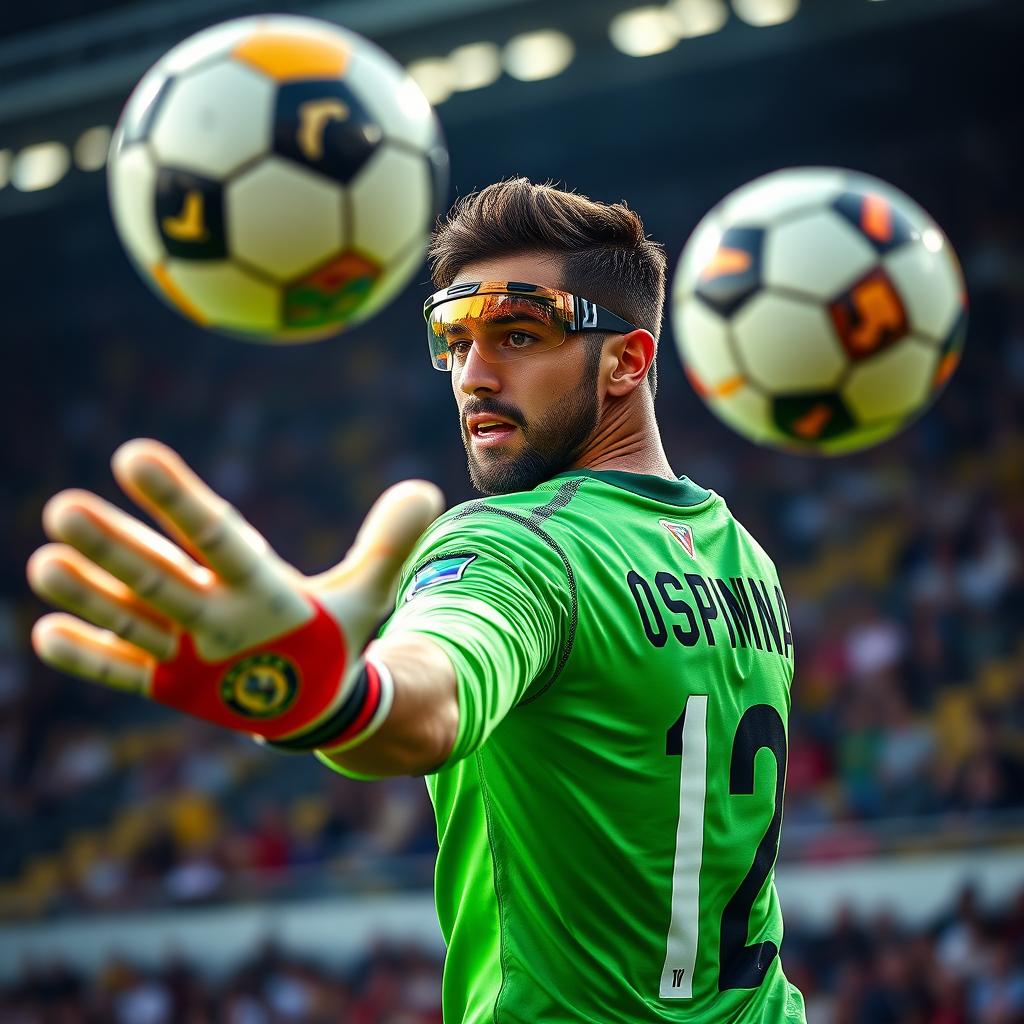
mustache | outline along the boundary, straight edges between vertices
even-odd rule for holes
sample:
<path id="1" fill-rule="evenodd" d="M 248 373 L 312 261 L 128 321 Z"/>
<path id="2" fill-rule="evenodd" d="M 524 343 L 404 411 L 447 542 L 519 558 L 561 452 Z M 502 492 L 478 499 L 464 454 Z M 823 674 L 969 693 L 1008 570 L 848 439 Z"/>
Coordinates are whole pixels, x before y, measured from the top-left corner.
<path id="1" fill-rule="evenodd" d="M 525 430 L 525 419 L 518 407 L 493 399 L 467 402 L 462 411 L 464 427 L 468 417 L 475 415 L 491 415 L 508 420 Z"/>

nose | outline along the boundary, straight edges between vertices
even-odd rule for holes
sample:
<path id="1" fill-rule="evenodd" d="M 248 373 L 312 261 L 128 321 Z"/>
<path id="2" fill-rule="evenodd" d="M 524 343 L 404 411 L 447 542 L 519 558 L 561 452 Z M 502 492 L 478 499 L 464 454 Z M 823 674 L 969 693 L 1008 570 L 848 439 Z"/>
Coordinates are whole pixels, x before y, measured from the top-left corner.
<path id="1" fill-rule="evenodd" d="M 501 382 L 496 370 L 495 364 L 488 362 L 481 357 L 477 344 L 473 344 L 462 366 L 453 371 L 458 374 L 458 387 L 468 395 L 482 393 L 498 393 L 501 389 Z"/>

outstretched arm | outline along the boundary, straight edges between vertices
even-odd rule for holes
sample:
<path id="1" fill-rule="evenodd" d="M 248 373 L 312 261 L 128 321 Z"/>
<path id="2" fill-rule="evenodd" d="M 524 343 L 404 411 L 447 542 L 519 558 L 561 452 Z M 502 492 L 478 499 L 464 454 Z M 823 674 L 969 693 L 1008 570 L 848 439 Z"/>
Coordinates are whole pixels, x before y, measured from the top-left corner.
<path id="1" fill-rule="evenodd" d="M 45 531 L 55 542 L 36 551 L 27 565 L 30 584 L 39 595 L 65 611 L 40 618 L 33 631 L 33 644 L 42 661 L 92 681 L 135 692 L 287 750 L 325 750 L 356 772 L 373 775 L 423 773 L 444 760 L 454 740 L 458 717 L 454 673 L 445 653 L 426 637 L 396 635 L 361 655 L 375 627 L 392 603 L 399 569 L 423 530 L 442 511 L 441 493 L 424 481 L 407 481 L 388 490 L 373 507 L 346 558 L 331 571 L 309 578 L 285 563 L 237 512 L 208 488 L 171 449 L 153 440 L 136 440 L 121 447 L 113 458 L 114 475 L 124 490 L 172 535 L 177 544 L 89 492 L 73 490 L 57 494 L 44 509 Z"/>

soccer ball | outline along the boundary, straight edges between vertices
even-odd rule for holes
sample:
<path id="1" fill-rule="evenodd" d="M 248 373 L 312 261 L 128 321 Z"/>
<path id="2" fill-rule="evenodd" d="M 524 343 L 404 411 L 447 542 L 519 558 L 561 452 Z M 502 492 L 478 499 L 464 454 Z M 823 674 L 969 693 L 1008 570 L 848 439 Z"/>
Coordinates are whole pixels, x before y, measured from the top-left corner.
<path id="1" fill-rule="evenodd" d="M 423 263 L 426 240 L 447 189 L 447 155 L 435 114 L 413 79 L 383 51 L 357 35 L 313 18 L 259 15 L 230 21 L 199 32 L 173 49 L 146 73 L 128 100 L 113 137 L 108 167 L 110 201 L 118 234 L 146 281 L 173 307 L 197 323 L 255 341 L 285 342 L 317 340 L 364 320 L 395 296 Z"/>
<path id="2" fill-rule="evenodd" d="M 864 174 L 834 168 L 796 168 L 768 174 L 732 192 L 701 220 L 683 251 L 673 281 L 672 316 L 677 346 L 689 379 L 711 411 L 752 441 L 793 451 L 834 454 L 865 448 L 885 440 L 928 406 L 958 364 L 966 330 L 966 299 L 960 267 L 946 237 L 921 207 L 893 186 Z"/>

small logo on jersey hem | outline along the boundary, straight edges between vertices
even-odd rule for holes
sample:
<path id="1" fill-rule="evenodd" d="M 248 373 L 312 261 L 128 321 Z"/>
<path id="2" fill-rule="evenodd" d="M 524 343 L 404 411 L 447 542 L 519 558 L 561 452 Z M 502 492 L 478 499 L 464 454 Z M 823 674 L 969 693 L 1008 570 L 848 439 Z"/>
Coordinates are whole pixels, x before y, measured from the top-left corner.
<path id="1" fill-rule="evenodd" d="M 463 555 L 439 558 L 429 563 L 416 572 L 413 578 L 412 586 L 405 600 L 410 600 L 417 594 L 425 590 L 442 584 L 455 582 L 461 579 L 469 565 L 477 558 L 476 554 Z"/>
<path id="2" fill-rule="evenodd" d="M 695 558 L 695 550 L 693 532 L 690 526 L 684 523 L 676 523 L 662 519 L 658 521 L 680 544 L 691 558 Z"/>

